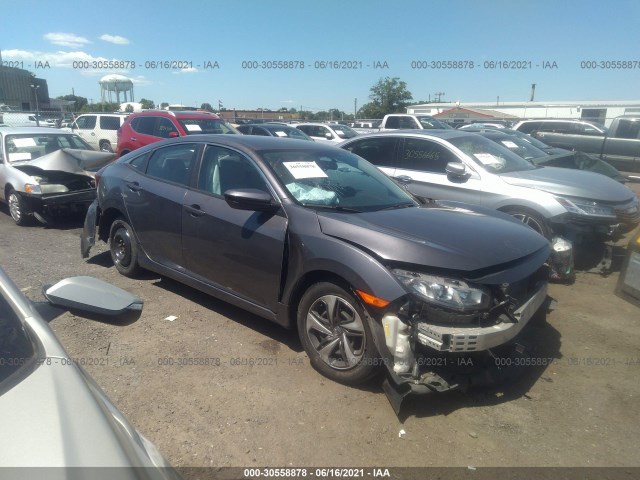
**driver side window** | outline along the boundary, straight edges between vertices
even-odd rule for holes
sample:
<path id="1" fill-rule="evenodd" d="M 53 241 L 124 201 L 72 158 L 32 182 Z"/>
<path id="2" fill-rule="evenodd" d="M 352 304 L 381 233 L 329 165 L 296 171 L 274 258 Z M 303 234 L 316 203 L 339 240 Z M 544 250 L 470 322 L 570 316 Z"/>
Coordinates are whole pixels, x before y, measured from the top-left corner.
<path id="1" fill-rule="evenodd" d="M 265 181 L 257 168 L 249 159 L 234 151 L 226 148 L 215 146 L 207 146 L 203 158 L 198 178 L 198 189 L 205 192 L 221 196 L 229 189 L 256 189 L 268 192 Z"/>

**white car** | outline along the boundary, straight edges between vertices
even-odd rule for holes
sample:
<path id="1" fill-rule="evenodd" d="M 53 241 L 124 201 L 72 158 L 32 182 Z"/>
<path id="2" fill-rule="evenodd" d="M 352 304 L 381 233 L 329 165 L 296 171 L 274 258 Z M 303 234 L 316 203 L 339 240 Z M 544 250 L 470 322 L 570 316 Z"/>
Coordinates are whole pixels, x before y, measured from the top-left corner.
<path id="1" fill-rule="evenodd" d="M 74 122 L 70 125 L 69 129 L 81 137 L 96 150 L 108 152 L 114 152 L 117 145 L 117 131 L 122 125 L 128 114 L 108 113 L 97 113 L 95 114 L 85 114 L 78 116 Z"/>
<path id="2" fill-rule="evenodd" d="M 607 235 L 616 231 L 621 224 L 625 229 L 634 228 L 640 223 L 640 211 L 637 197 L 630 189 L 616 181 L 598 173 L 554 167 L 536 167 L 507 148 L 475 133 L 456 130 L 433 130 L 424 132 L 413 130 L 387 132 L 362 136 L 346 141 L 339 146 L 375 164 L 383 171 L 406 185 L 407 190 L 422 198 L 457 201 L 499 210 L 510 214 L 548 238 L 557 235 L 572 237 L 580 233 L 593 233 Z"/>
<path id="3" fill-rule="evenodd" d="M 345 125 L 337 124 L 313 123 L 301 123 L 293 125 L 296 128 L 302 131 L 314 140 L 322 142 L 329 142 L 337 144 L 343 141 L 354 137 L 359 134 L 351 128 Z"/>
<path id="4" fill-rule="evenodd" d="M 0 127 L 0 201 L 8 204 L 11 216 L 17 225 L 25 225 L 34 217 L 44 224 L 49 223 L 49 217 L 62 212 L 86 209 L 96 196 L 94 179 L 92 171 L 115 159 L 115 154 L 95 151 L 77 135 L 63 130 L 45 127 Z"/>

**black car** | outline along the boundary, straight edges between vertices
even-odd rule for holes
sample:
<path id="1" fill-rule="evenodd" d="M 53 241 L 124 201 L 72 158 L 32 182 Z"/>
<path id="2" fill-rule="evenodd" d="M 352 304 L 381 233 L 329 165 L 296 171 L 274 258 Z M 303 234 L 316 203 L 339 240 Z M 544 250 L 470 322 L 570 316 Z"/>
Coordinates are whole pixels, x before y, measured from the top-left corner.
<path id="1" fill-rule="evenodd" d="M 288 125 L 276 123 L 264 123 L 262 124 L 254 124 L 238 125 L 237 130 L 246 135 L 269 136 L 284 138 L 290 138 L 302 140 L 315 141 L 301 130 Z"/>
<path id="2" fill-rule="evenodd" d="M 130 153 L 98 173 L 98 198 L 87 214 L 81 248 L 85 258 L 96 238 L 110 243 L 111 256 L 118 272 L 133 277 L 141 267 L 171 277 L 298 332 L 313 367 L 330 379 L 350 385 L 366 380 L 384 363 L 394 391 L 442 391 L 463 386 L 463 377 L 432 373 L 446 362 L 429 361 L 436 358 L 465 355 L 485 360 L 518 335 L 546 300 L 548 242 L 533 230 L 504 214 L 456 204 L 421 203 L 363 158 L 334 147 L 303 141 L 251 136 L 196 136 L 158 142 Z"/>

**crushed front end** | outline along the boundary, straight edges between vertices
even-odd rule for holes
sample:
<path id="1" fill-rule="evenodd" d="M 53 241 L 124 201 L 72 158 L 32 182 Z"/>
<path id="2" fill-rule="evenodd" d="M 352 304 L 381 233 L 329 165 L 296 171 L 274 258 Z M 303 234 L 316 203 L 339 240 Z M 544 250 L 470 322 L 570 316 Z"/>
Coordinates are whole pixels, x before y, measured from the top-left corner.
<path id="1" fill-rule="evenodd" d="M 507 369 L 496 359 L 514 355 L 520 356 L 524 354 L 522 347 L 516 343 L 523 330 L 538 313 L 544 314 L 548 305 L 547 286 L 549 275 L 548 266 L 543 266 L 521 279 L 497 284 L 480 283 L 439 275 L 427 274 L 403 267 L 391 271 L 408 291 L 407 295 L 389 306 L 376 324 L 374 336 L 389 374 L 384 385 L 385 391 L 397 414 L 404 398 L 411 393 L 421 394 L 495 384 L 505 379 Z"/>

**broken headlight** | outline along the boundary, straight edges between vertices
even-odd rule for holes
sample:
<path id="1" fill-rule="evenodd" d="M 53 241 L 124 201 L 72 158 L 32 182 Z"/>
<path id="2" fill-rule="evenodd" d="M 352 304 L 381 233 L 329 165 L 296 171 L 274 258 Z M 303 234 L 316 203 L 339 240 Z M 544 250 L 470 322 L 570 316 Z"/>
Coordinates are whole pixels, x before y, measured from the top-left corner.
<path id="1" fill-rule="evenodd" d="M 425 301 L 446 308 L 458 311 L 474 311 L 486 309 L 490 306 L 491 296 L 489 290 L 479 286 L 469 284 L 462 280 L 398 269 L 394 269 L 391 273 L 412 293 L 416 294 Z"/>
<path id="2" fill-rule="evenodd" d="M 554 197 L 558 202 L 571 213 L 580 215 L 604 217 L 611 217 L 615 218 L 615 213 L 612 208 L 593 201 L 585 200 L 571 200 L 561 197 Z"/>

